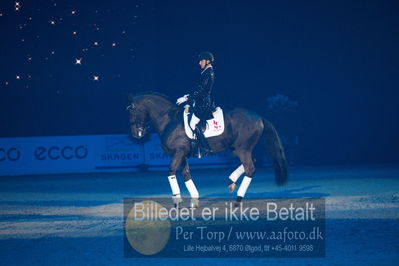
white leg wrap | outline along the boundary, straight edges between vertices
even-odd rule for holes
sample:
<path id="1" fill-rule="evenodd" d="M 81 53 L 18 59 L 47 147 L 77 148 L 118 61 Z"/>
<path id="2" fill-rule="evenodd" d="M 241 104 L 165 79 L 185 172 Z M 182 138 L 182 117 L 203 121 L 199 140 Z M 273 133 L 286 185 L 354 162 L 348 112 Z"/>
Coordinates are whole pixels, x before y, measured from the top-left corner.
<path id="1" fill-rule="evenodd" d="M 197 198 L 199 198 L 199 194 L 196 188 L 194 183 L 193 182 L 191 178 L 190 180 L 186 181 L 185 184 L 190 194 L 191 198 L 199 199 Z"/>
<path id="2" fill-rule="evenodd" d="M 171 175 L 173 176 L 168 176 L 169 184 L 170 184 L 173 196 L 179 195 L 180 197 L 180 190 L 176 177 L 176 175 Z"/>
<path id="3" fill-rule="evenodd" d="M 234 172 L 233 171 L 229 177 L 230 180 L 234 183 L 238 180 L 241 175 L 245 172 L 244 168 L 245 167 L 241 164 Z"/>
<path id="4" fill-rule="evenodd" d="M 237 192 L 237 196 L 244 197 L 247 190 L 251 182 L 252 178 L 245 176 Z"/>
<path id="5" fill-rule="evenodd" d="M 194 130 L 196 125 L 199 123 L 200 119 L 196 116 L 195 115 L 194 113 L 193 115 L 190 122 L 190 126 L 192 130 Z"/>

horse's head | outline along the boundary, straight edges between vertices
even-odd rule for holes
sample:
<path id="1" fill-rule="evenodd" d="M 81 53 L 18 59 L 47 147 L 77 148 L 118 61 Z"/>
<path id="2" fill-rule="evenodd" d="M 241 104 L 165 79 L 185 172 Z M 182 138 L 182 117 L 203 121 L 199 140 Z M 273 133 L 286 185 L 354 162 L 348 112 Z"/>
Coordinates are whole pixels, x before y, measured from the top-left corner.
<path id="1" fill-rule="evenodd" d="M 126 109 L 129 113 L 130 130 L 133 137 L 138 139 L 142 138 L 147 134 L 150 124 L 149 116 L 147 107 L 144 105 L 143 101 L 137 100 L 137 99 L 131 101 L 130 105 L 128 105 Z"/>
<path id="2" fill-rule="evenodd" d="M 129 94 L 129 101 L 130 103 L 126 109 L 129 113 L 129 118 L 131 130 L 131 134 L 136 138 L 143 138 L 148 132 L 149 126 L 151 125 L 155 131 L 159 132 L 163 130 L 167 124 L 170 118 L 169 115 L 170 111 L 177 108 L 174 103 L 169 100 L 167 96 L 156 92 L 144 92 L 146 93 L 141 93 L 135 96 Z"/>

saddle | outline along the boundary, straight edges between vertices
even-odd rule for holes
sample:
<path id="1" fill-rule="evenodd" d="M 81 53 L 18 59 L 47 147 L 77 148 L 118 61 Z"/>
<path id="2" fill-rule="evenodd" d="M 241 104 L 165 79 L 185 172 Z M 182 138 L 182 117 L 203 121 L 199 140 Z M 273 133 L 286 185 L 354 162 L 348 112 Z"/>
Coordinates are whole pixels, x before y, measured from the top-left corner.
<path id="1" fill-rule="evenodd" d="M 220 107 L 216 107 L 214 112 L 212 114 L 213 118 L 207 120 L 204 127 L 203 132 L 204 137 L 207 138 L 216 136 L 221 135 L 224 131 L 224 120 L 223 111 Z M 184 123 L 185 131 L 186 135 L 191 139 L 195 139 L 194 133 L 195 127 L 194 123 L 191 123 L 195 120 L 198 120 L 194 113 L 190 114 L 190 106 L 186 104 L 183 114 Z"/>

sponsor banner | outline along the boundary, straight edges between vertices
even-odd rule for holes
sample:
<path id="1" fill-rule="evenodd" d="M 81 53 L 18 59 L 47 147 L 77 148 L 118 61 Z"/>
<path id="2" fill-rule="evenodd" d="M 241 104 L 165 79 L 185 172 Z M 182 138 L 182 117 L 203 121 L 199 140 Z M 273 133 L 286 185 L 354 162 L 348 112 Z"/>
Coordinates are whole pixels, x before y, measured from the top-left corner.
<path id="1" fill-rule="evenodd" d="M 138 144 L 133 141 L 128 135 L 105 135 L 101 136 L 97 136 L 98 141 L 97 141 L 94 154 L 94 167 L 96 171 L 129 171 L 137 169 L 138 166 L 145 163 L 144 148 L 143 144 Z"/>
<path id="2" fill-rule="evenodd" d="M 21 138 L 0 138 L 0 175 L 18 175 L 44 173 L 84 172 L 92 170 L 92 140 L 90 136 L 76 136 L 72 137 L 43 137 Z"/>
<path id="3" fill-rule="evenodd" d="M 111 171 L 129 171 L 149 168 L 150 170 L 159 169 L 166 169 L 170 166 L 171 159 L 162 149 L 159 137 L 153 133 L 146 142 L 138 144 L 127 135 L 100 135 L 78 136 L 37 137 L 17 138 L 0 138 L 0 175 L 18 175 L 41 174 L 66 173 L 77 173 Z M 240 165 L 239 160 L 230 152 L 224 152 L 219 154 L 199 159 L 190 157 L 189 161 L 191 168 L 212 167 L 219 167 L 233 165 Z"/>
<path id="4" fill-rule="evenodd" d="M 68 173 L 77 173 L 107 171 L 131 171 L 136 169 L 140 164 L 144 163 L 143 145 L 139 145 L 132 142 L 127 135 L 92 135 L 90 136 L 73 136 L 51 137 L 9 138 L 0 138 L 0 175 L 18 175 L 41 174 Z"/>

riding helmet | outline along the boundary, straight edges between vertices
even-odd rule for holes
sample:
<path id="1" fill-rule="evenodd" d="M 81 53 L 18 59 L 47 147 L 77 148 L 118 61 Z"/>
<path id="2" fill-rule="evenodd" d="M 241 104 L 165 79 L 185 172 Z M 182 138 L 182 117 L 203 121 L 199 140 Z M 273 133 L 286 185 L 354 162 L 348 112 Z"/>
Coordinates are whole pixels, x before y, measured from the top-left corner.
<path id="1" fill-rule="evenodd" d="M 207 51 L 203 52 L 201 52 L 198 56 L 198 61 L 204 60 L 208 60 L 212 63 L 214 62 L 214 58 L 213 54 Z"/>

